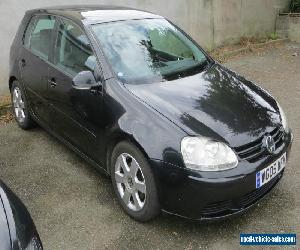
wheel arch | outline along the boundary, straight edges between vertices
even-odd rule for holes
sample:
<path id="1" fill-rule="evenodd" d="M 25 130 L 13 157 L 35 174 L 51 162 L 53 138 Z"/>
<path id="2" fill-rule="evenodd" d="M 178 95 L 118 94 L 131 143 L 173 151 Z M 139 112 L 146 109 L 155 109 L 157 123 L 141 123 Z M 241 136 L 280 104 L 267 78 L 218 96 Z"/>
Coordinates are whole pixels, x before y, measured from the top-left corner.
<path id="1" fill-rule="evenodd" d="M 115 132 L 109 139 L 109 143 L 107 147 L 106 148 L 106 169 L 108 174 L 110 175 L 111 173 L 111 156 L 113 151 L 117 144 L 118 144 L 123 141 L 126 141 L 131 143 L 137 147 L 148 160 L 150 158 L 142 146 L 132 135 L 128 134 L 125 132 L 117 131 L 119 132 Z"/>
<path id="2" fill-rule="evenodd" d="M 9 79 L 9 89 L 11 93 L 11 90 L 13 82 L 14 82 L 18 80 L 16 76 L 10 76 Z"/>

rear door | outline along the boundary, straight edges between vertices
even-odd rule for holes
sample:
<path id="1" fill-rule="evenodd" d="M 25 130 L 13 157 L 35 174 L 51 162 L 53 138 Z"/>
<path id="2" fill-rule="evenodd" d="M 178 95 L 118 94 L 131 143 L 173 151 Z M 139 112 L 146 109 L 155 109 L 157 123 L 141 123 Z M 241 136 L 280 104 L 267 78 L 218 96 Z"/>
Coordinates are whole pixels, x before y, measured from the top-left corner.
<path id="1" fill-rule="evenodd" d="M 47 91 L 48 69 L 48 63 L 51 58 L 53 41 L 55 32 L 56 20 L 54 17 L 47 15 L 37 15 L 32 17 L 26 31 L 24 38 L 24 47 L 21 59 L 19 63 L 20 65 L 22 78 L 26 91 L 27 98 L 34 113 L 41 122 L 48 126 L 49 118 L 49 110 L 47 101 L 48 89 Z"/>
<path id="2" fill-rule="evenodd" d="M 90 71 L 94 73 L 97 67 L 96 59 L 88 39 L 82 28 L 67 19 L 60 18 L 58 28 L 56 42 L 54 52 L 54 63 L 49 69 L 49 81 L 48 85 L 49 91 L 49 101 L 53 110 L 51 120 L 52 127 L 55 132 L 89 157 L 94 158 L 92 150 L 96 148 L 96 144 L 100 136 L 97 124 L 98 120 L 101 119 L 102 109 L 102 94 L 94 94 L 88 90 L 82 90 L 74 89 L 72 85 L 72 80 L 79 72 L 86 71 Z"/>

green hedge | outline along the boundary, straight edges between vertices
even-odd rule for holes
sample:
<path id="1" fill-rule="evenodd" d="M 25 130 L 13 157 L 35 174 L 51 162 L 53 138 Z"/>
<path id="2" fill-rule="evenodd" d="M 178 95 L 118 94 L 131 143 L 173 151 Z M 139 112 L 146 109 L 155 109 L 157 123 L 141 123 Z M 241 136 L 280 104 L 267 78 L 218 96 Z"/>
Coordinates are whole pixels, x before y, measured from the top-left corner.
<path id="1" fill-rule="evenodd" d="M 291 5 L 290 9 L 291 7 L 291 12 L 295 12 L 293 13 L 297 12 L 295 13 L 300 13 L 300 0 L 291 0 Z"/>

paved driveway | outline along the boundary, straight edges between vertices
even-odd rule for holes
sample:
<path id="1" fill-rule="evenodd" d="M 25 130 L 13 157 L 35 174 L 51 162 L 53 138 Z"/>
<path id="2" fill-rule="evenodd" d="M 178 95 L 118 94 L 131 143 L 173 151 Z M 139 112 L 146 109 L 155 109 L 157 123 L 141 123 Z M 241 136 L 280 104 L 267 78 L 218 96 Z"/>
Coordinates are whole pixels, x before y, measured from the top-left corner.
<path id="1" fill-rule="evenodd" d="M 0 127 L 0 177 L 15 191 L 28 207 L 32 215 L 42 239 L 45 249 L 101 249 L 105 248 L 114 249 L 124 248 L 133 249 L 192 249 L 196 248 L 219 249 L 235 249 L 239 247 L 239 233 L 244 232 L 255 232 L 259 233 L 272 232 L 300 232 L 300 201 L 299 197 L 300 183 L 300 145 L 298 141 L 300 134 L 300 45 L 294 44 L 287 44 L 276 48 L 270 49 L 260 54 L 252 54 L 233 59 L 227 65 L 259 83 L 277 98 L 285 109 L 295 136 L 293 151 L 283 179 L 270 195 L 247 213 L 240 217 L 212 224 L 200 224 L 165 215 L 148 224 L 140 224 L 127 217 L 120 208 L 113 193 L 112 187 L 109 179 L 100 174 L 55 139 L 39 128 L 29 131 L 22 131 L 13 123 Z M 291 56 L 297 50 L 299 56 Z"/>

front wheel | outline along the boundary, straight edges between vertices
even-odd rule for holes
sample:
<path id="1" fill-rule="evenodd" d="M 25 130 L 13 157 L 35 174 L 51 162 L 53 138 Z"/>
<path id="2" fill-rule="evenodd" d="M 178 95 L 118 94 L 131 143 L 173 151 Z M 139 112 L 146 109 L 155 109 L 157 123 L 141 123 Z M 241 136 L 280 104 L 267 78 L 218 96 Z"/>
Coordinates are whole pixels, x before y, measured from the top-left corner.
<path id="1" fill-rule="evenodd" d="M 160 207 L 158 199 L 157 191 L 153 175 L 150 167 L 144 156 L 137 147 L 130 143 L 125 141 L 118 144 L 113 151 L 112 155 L 111 176 L 114 189 L 119 201 L 121 205 L 128 215 L 137 220 L 143 222 L 148 221 L 156 217 L 160 211 Z"/>

